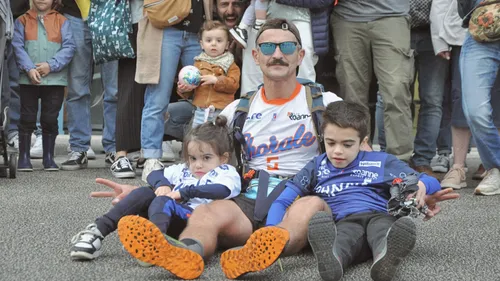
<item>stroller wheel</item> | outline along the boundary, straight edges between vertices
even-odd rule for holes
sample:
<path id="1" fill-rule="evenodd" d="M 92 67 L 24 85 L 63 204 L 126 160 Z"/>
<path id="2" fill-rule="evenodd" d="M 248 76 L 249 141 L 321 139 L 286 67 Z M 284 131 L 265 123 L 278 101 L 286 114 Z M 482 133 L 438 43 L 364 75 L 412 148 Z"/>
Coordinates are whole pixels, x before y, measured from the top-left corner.
<path id="1" fill-rule="evenodd" d="M 17 159 L 17 155 L 13 153 L 9 155 L 9 178 L 13 179 L 16 178 L 17 164 L 18 160 Z"/>

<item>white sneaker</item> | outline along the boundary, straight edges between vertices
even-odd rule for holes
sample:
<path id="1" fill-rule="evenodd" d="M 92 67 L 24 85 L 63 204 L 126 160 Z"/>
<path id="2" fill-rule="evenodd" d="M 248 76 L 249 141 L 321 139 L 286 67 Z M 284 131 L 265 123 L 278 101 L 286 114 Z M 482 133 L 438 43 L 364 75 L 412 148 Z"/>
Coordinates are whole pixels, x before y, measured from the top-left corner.
<path id="1" fill-rule="evenodd" d="M 19 151 L 19 137 L 17 133 L 15 134 L 7 140 L 7 144 L 10 149 L 15 151 Z"/>
<path id="2" fill-rule="evenodd" d="M 171 143 L 167 141 L 164 141 L 162 144 L 162 156 L 160 160 L 166 162 L 173 162 L 177 160 L 177 156 L 174 152 L 171 146 Z"/>
<path id="3" fill-rule="evenodd" d="M 450 167 L 450 160 L 448 155 L 443 154 L 437 156 L 439 157 L 432 159 L 431 163 L 431 167 L 433 172 L 446 173 L 449 171 Z"/>
<path id="4" fill-rule="evenodd" d="M 142 181 L 146 182 L 147 184 L 147 178 L 149 174 L 153 171 L 158 170 L 160 170 L 164 168 L 164 165 L 157 159 L 147 159 L 145 162 L 144 167 L 142 173 Z"/>
<path id="5" fill-rule="evenodd" d="M 87 151 L 87 159 L 90 160 L 94 160 L 96 159 L 96 155 L 91 146 L 89 146 L 89 149 Z M 69 153 L 72 151 L 70 145 L 68 145 L 67 150 L 68 154 Z"/>
<path id="6" fill-rule="evenodd" d="M 33 159 L 41 159 L 43 156 L 43 146 L 42 135 L 38 135 L 37 137 L 36 135 L 36 139 L 33 145 L 30 150 L 30 158 Z"/>
<path id="7" fill-rule="evenodd" d="M 495 168 L 488 170 L 484 178 L 475 189 L 474 193 L 480 195 L 495 195 L 500 194 L 500 173 L 499 169 Z"/>
<path id="8" fill-rule="evenodd" d="M 72 246 L 70 251 L 70 255 L 73 259 L 78 260 L 92 260 L 96 258 L 101 254 L 102 242 L 104 238 L 100 231 L 98 229 L 95 223 L 94 223 L 87 226 L 84 230 L 80 232 L 72 238 L 71 242 Z"/>

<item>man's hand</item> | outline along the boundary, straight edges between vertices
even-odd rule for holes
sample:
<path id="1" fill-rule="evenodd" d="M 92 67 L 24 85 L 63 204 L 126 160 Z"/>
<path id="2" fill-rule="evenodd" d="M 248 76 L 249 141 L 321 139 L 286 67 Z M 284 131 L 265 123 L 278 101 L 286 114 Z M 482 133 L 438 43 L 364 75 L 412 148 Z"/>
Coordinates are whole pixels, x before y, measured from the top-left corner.
<path id="1" fill-rule="evenodd" d="M 135 186 L 122 184 L 120 184 L 106 179 L 100 178 L 96 178 L 96 183 L 104 185 L 113 189 L 113 191 L 107 192 L 91 192 L 90 196 L 95 198 L 108 197 L 114 197 L 114 198 L 111 203 L 114 205 L 124 198 L 132 191 L 137 188 L 139 187 Z"/>
<path id="2" fill-rule="evenodd" d="M 205 75 L 201 76 L 201 85 L 207 85 L 216 84 L 218 80 L 216 76 L 212 75 Z"/>
<path id="3" fill-rule="evenodd" d="M 451 52 L 449 51 L 444 51 L 439 53 L 436 55 L 446 60 L 450 60 L 451 56 Z"/>
<path id="4" fill-rule="evenodd" d="M 161 186 L 157 188 L 155 192 L 156 196 L 168 196 L 169 193 L 171 193 L 171 187 L 167 186 Z"/>
<path id="5" fill-rule="evenodd" d="M 39 63 L 35 64 L 36 68 L 36 69 L 41 76 L 44 77 L 48 75 L 51 71 L 49 64 L 46 62 L 41 62 L 43 63 Z"/>
<path id="6" fill-rule="evenodd" d="M 37 85 L 41 83 L 41 76 L 37 69 L 32 69 L 28 72 L 28 76 L 31 81 L 31 83 Z"/>
<path id="7" fill-rule="evenodd" d="M 426 195 L 425 200 L 426 203 L 428 207 L 428 210 L 424 219 L 424 221 L 426 221 L 430 219 L 440 212 L 441 208 L 437 205 L 437 203 L 442 201 L 458 199 L 461 196 L 457 193 L 451 188 L 446 188 L 448 189 L 441 190 L 431 195 Z"/>
<path id="8" fill-rule="evenodd" d="M 174 191 L 170 192 L 170 193 L 165 196 L 167 196 L 173 199 L 174 200 L 181 200 L 181 195 L 179 191 Z"/>

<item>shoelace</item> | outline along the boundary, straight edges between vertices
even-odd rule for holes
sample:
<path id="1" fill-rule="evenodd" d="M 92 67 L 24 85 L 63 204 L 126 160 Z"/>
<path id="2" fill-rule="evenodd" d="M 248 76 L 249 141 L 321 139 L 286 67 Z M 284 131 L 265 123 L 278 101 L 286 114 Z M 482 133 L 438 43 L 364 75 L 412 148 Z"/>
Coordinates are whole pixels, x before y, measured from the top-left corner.
<path id="1" fill-rule="evenodd" d="M 130 163 L 126 157 L 120 157 L 118 160 L 113 163 L 111 168 L 113 169 L 114 168 L 117 166 L 120 168 L 122 168 L 126 167 L 130 169 L 132 169 L 132 167 Z"/>
<path id="2" fill-rule="evenodd" d="M 94 231 L 92 230 L 95 228 L 89 228 L 79 232 L 79 233 L 72 237 L 71 242 L 73 244 L 77 244 L 75 243 L 83 241 L 85 242 L 89 242 L 96 236 L 101 238 L 101 239 L 105 238 L 103 236 L 98 234 Z"/>
<path id="3" fill-rule="evenodd" d="M 82 152 L 79 152 L 74 151 L 70 152 L 70 158 L 68 159 L 69 161 L 74 160 L 76 160 L 81 156 Z"/>

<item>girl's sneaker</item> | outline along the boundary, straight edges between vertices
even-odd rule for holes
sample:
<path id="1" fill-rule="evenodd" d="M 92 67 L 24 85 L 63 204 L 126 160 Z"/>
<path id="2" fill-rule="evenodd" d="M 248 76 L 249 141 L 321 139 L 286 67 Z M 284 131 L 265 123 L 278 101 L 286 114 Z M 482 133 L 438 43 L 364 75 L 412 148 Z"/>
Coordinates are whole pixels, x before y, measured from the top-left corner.
<path id="1" fill-rule="evenodd" d="M 97 229 L 97 225 L 94 223 L 89 225 L 83 230 L 73 237 L 71 241 L 72 246 L 70 252 L 70 256 L 75 260 L 92 260 L 96 258 L 101 254 L 102 242 L 104 238 L 100 231 Z"/>
<path id="2" fill-rule="evenodd" d="M 238 26 L 237 26 L 229 30 L 231 35 L 242 48 L 246 48 L 247 46 L 248 35 L 247 30 L 239 28 Z"/>

